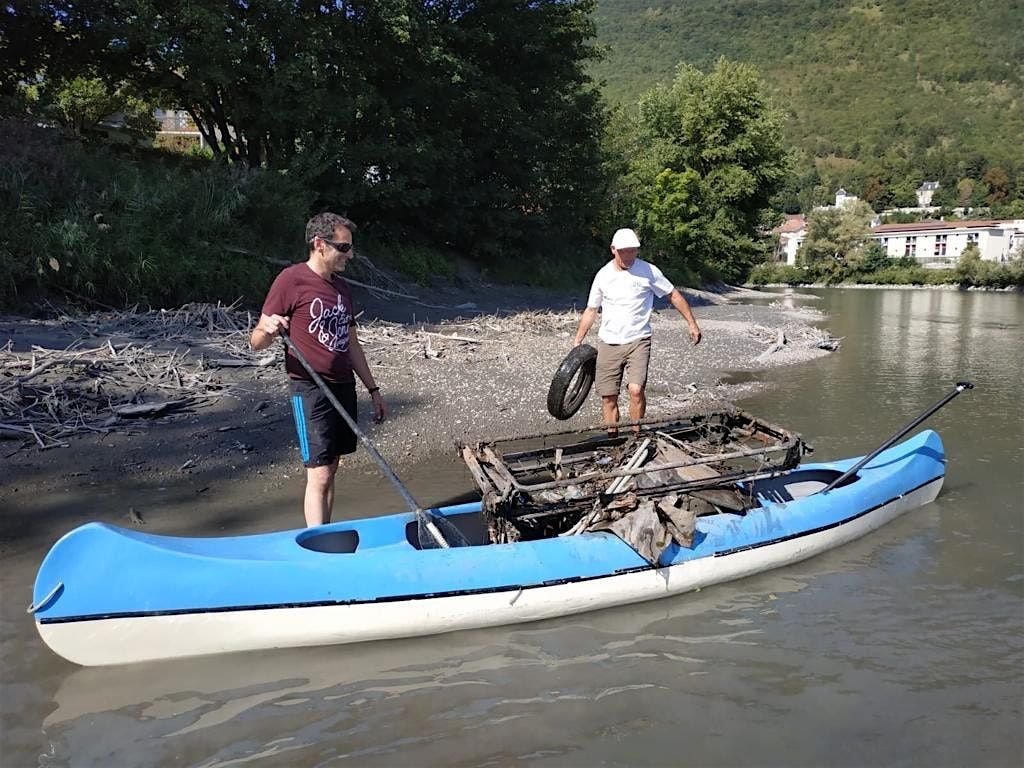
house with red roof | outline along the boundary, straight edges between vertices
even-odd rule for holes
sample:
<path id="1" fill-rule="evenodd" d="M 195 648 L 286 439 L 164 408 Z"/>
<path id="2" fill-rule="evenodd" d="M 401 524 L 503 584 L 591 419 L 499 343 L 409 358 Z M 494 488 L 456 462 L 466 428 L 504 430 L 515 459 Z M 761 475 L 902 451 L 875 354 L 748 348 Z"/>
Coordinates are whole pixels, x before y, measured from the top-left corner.
<path id="1" fill-rule="evenodd" d="M 780 225 L 771 230 L 771 234 L 776 235 L 778 239 L 775 252 L 775 261 L 784 261 L 788 264 L 792 265 L 796 263 L 796 254 L 806 235 L 806 218 L 801 214 L 787 215 L 785 221 Z"/>

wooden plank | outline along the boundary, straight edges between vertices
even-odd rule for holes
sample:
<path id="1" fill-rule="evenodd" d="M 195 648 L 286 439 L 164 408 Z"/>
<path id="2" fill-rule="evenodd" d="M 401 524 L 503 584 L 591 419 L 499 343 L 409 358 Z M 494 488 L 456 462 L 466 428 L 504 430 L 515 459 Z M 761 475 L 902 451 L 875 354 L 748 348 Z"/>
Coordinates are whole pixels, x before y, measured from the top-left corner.
<path id="1" fill-rule="evenodd" d="M 692 496 L 710 503 L 722 509 L 738 512 L 744 511 L 748 506 L 737 491 L 729 489 L 708 489 L 689 492 Z M 721 476 L 719 472 L 707 465 L 688 465 L 679 467 L 672 471 L 685 481 L 695 481 L 715 478 Z M 686 454 L 675 445 L 662 445 L 659 458 L 663 458 L 672 463 L 680 461 Z"/>
<path id="2" fill-rule="evenodd" d="M 462 452 L 463 458 L 481 492 L 485 496 L 489 493 L 493 493 L 497 490 L 491 483 L 489 478 L 483 470 L 473 450 L 468 446 L 464 446 Z"/>
<path id="3" fill-rule="evenodd" d="M 485 457 L 489 463 L 488 469 L 492 471 L 497 478 L 497 483 L 503 497 L 508 496 L 517 484 L 512 476 L 504 465 L 502 461 L 494 452 L 490 446 L 485 446 L 483 450 Z"/>

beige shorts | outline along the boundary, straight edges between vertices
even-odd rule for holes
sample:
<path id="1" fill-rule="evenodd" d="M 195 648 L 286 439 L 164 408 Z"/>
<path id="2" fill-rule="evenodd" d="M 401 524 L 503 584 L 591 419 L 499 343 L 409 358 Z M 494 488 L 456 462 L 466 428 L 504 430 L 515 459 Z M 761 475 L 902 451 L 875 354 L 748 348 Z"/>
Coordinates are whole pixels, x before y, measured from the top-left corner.
<path id="1" fill-rule="evenodd" d="M 599 340 L 597 344 L 597 356 L 595 380 L 598 394 L 603 397 L 619 395 L 624 370 L 627 384 L 637 384 L 644 388 L 646 384 L 652 340 L 648 337 L 632 342 L 618 345 L 608 344 Z"/>

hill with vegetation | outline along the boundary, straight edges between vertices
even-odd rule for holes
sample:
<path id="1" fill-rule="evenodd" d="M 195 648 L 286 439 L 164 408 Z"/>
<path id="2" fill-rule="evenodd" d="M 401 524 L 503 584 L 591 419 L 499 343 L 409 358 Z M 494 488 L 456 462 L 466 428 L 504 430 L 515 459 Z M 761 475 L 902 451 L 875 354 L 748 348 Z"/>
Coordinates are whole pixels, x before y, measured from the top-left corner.
<path id="1" fill-rule="evenodd" d="M 1024 197 L 1024 4 L 1018 0 L 983 0 L 967 5 L 949 0 L 749 0 L 600 0 L 594 16 L 599 41 L 607 54 L 591 68 L 612 104 L 629 105 L 659 82 L 669 81 L 681 61 L 707 71 L 719 57 L 754 65 L 765 80 L 775 104 L 786 113 L 785 135 L 795 150 L 794 178 L 780 201 L 789 209 L 827 202 L 839 185 L 877 207 L 915 204 L 914 189 L 925 179 L 942 183 L 937 205 L 993 205 Z"/>
<path id="2" fill-rule="evenodd" d="M 881 0 L 869 5 L 810 0 L 691 0 L 685 3 L 582 0 L 452 3 L 401 0 L 350 4 L 222 3 L 217 0 L 97 0 L 27 0 L 0 6 L 0 305 L 28 304 L 53 293 L 111 305 L 261 298 L 276 263 L 302 256 L 302 224 L 312 213 L 331 209 L 359 221 L 359 240 L 422 283 L 453 275 L 453 258 L 467 258 L 490 276 L 549 285 L 575 283 L 606 255 L 608 233 L 628 221 L 640 231 L 646 254 L 679 284 L 741 280 L 773 254 L 767 232 L 787 212 L 830 201 L 840 185 L 878 209 L 915 203 L 914 189 L 924 180 L 939 181 L 936 206 L 987 206 L 991 216 L 1024 217 L 1023 37 L 1020 33 L 1020 0 L 982 0 L 963 12 L 946 0 Z M 158 142 L 155 106 L 186 113 L 204 141 L 186 154 Z"/>

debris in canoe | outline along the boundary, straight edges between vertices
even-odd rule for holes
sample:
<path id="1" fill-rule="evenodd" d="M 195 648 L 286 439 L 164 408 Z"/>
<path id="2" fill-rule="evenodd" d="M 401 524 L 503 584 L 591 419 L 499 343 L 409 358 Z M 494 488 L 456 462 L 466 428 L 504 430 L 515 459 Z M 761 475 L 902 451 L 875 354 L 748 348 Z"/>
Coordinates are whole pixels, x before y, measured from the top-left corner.
<path id="1" fill-rule="evenodd" d="M 777 475 L 797 467 L 803 454 L 811 450 L 798 435 L 737 410 L 687 415 L 637 424 L 637 432 L 627 425 L 619 435 L 608 435 L 602 425 L 573 431 L 500 440 L 461 446 L 462 456 L 482 494 L 484 514 L 492 543 L 505 543 L 601 530 L 613 530 L 653 564 L 674 540 L 679 546 L 691 546 L 695 517 L 702 514 L 731 513 L 741 515 L 757 504 L 746 491 L 753 481 Z"/>

